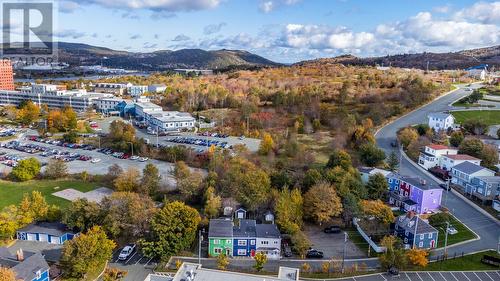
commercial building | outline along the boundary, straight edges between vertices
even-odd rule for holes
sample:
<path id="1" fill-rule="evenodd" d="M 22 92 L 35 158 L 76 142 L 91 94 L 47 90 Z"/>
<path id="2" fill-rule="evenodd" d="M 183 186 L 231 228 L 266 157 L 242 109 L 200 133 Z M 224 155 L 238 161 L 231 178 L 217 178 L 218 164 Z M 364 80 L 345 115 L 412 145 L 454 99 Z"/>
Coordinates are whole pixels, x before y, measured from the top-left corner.
<path id="1" fill-rule="evenodd" d="M 114 96 L 112 94 L 94 93 L 81 89 L 77 90 L 66 90 L 57 85 L 41 84 L 32 84 L 34 85 L 23 87 L 14 91 L 0 90 L 0 105 L 18 105 L 23 102 L 30 100 L 39 106 L 45 104 L 50 108 L 62 108 L 65 106 L 70 106 L 76 111 L 84 111 L 89 108 L 93 108 L 96 100 L 103 98 L 110 98 Z"/>
<path id="2" fill-rule="evenodd" d="M 395 232 L 394 234 L 401 238 L 406 248 L 410 248 L 415 247 L 419 249 L 431 249 L 437 247 L 438 237 L 438 230 L 437 230 L 426 222 L 418 217 L 414 212 L 409 212 L 406 214 L 402 215 L 397 218 L 395 225 Z"/>
<path id="3" fill-rule="evenodd" d="M 147 91 L 148 93 L 148 86 L 138 85 L 127 85 L 127 94 L 133 97 L 138 97 L 144 95 Z"/>
<path id="4" fill-rule="evenodd" d="M 137 119 L 143 122 L 157 132 L 158 130 L 165 131 L 178 131 L 182 129 L 189 129 L 194 128 L 195 124 L 195 118 L 191 116 L 191 114 L 185 112 L 171 111 L 163 111 L 162 107 L 148 101 L 135 102 L 135 109 L 136 119 Z"/>
<path id="5" fill-rule="evenodd" d="M 0 90 L 7 90 L 11 91 L 15 89 L 14 85 L 13 76 L 13 70 L 12 65 L 10 60 L 2 59 L 0 61 Z"/>
<path id="6" fill-rule="evenodd" d="M 119 96 L 126 94 L 127 90 L 127 88 L 133 86 L 131 83 L 123 84 L 125 83 L 96 83 L 94 86 L 94 91 L 100 93 L 108 93 Z"/>

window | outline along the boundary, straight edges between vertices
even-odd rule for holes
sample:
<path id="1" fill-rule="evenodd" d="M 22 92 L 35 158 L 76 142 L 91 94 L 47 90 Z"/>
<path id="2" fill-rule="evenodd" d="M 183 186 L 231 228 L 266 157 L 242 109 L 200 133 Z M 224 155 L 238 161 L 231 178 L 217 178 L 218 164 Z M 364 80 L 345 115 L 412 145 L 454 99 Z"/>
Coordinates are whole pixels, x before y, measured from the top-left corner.
<path id="1" fill-rule="evenodd" d="M 227 240 L 226 241 L 227 244 L 231 244 L 232 242 L 233 241 L 229 239 Z"/>
<path id="2" fill-rule="evenodd" d="M 428 233 L 428 238 L 432 238 L 432 233 Z"/>
<path id="3" fill-rule="evenodd" d="M 239 256 L 243 256 L 246 255 L 247 252 L 246 249 L 238 249 L 237 253 Z"/>
<path id="4" fill-rule="evenodd" d="M 218 239 L 214 239 L 213 243 L 215 244 L 213 245 L 217 245 L 220 244 L 220 240 Z"/>
<path id="5" fill-rule="evenodd" d="M 255 240 L 251 240 L 250 243 L 250 245 L 255 245 L 256 240 L 255 242 Z"/>
<path id="6" fill-rule="evenodd" d="M 421 242 L 423 241 L 419 242 L 419 248 L 422 248 L 423 246 L 423 242 Z"/>
<path id="7" fill-rule="evenodd" d="M 268 245 L 269 243 L 269 241 L 261 241 L 261 245 Z"/>
<path id="8" fill-rule="evenodd" d="M 222 249 L 220 248 L 214 248 L 214 253 L 218 254 L 222 253 Z"/>
<path id="9" fill-rule="evenodd" d="M 424 234 L 420 234 L 420 239 L 423 240 L 424 238 Z"/>
<path id="10" fill-rule="evenodd" d="M 36 273 L 36 279 L 40 279 L 41 277 L 41 272 L 39 269 Z"/>
<path id="11" fill-rule="evenodd" d="M 238 240 L 237 244 L 239 245 L 237 246 L 246 246 L 247 245 L 247 241 L 245 240 Z"/>
<path id="12" fill-rule="evenodd" d="M 405 231 L 405 236 L 408 236 L 409 234 L 409 232 L 407 231 Z"/>

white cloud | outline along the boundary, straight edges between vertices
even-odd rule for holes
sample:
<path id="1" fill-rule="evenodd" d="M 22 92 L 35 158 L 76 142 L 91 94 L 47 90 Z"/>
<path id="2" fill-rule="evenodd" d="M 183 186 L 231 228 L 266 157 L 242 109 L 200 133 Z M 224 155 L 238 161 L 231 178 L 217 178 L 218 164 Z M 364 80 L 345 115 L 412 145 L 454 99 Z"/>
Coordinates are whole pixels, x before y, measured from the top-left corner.
<path id="1" fill-rule="evenodd" d="M 87 35 L 86 34 L 85 32 L 81 32 L 73 29 L 63 29 L 65 30 L 61 30 L 57 31 L 54 33 L 55 37 L 61 38 L 65 38 L 78 39 L 83 37 Z"/>
<path id="2" fill-rule="evenodd" d="M 223 0 L 84 0 L 78 2 L 86 2 L 86 3 L 99 5 L 110 8 L 125 9 L 148 9 L 156 11 L 169 11 L 173 12 L 182 11 L 189 11 L 209 9 L 217 7 Z"/>
<path id="3" fill-rule="evenodd" d="M 259 9 L 263 12 L 265 13 L 269 13 L 278 8 L 284 6 L 288 6 L 293 5 L 303 0 L 261 0 L 259 5 Z"/>
<path id="4" fill-rule="evenodd" d="M 447 13 L 450 11 L 451 7 L 450 5 L 445 5 L 443 6 L 438 6 L 433 8 L 433 12 L 446 14 Z"/>
<path id="5" fill-rule="evenodd" d="M 183 34 L 180 34 L 178 35 L 173 39 L 171 40 L 174 41 L 178 41 L 176 42 L 183 41 L 187 41 L 192 39 L 190 37 Z"/>
<path id="6" fill-rule="evenodd" d="M 73 1 L 61 0 L 63 1 L 59 1 L 58 6 L 58 10 L 63 13 L 71 13 L 75 11 L 76 10 L 81 8 L 79 4 L 77 2 Z"/>
<path id="7" fill-rule="evenodd" d="M 203 32 L 206 35 L 214 34 L 220 32 L 223 27 L 227 25 L 225 22 L 222 22 L 218 24 L 213 24 L 205 26 Z"/>
<path id="8" fill-rule="evenodd" d="M 479 22 L 492 24 L 493 23 L 500 23 L 500 2 L 494 2 L 490 3 L 482 2 L 478 2 L 471 6 L 461 10 L 455 14 L 455 20 L 465 19 L 473 21 L 479 21 Z"/>

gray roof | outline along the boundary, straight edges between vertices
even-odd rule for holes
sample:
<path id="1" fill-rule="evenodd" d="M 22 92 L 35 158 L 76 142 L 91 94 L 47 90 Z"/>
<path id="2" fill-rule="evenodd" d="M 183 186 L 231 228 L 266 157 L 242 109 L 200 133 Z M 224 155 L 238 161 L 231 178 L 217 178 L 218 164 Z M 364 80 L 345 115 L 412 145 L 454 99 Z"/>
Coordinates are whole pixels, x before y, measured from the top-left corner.
<path id="1" fill-rule="evenodd" d="M 410 177 L 404 176 L 400 178 L 401 180 L 406 182 L 422 190 L 436 189 L 440 189 L 438 185 L 432 182 L 428 181 L 424 181 L 423 179 L 416 177 Z"/>
<path id="2" fill-rule="evenodd" d="M 453 118 L 453 115 L 448 113 L 443 113 L 437 112 L 439 113 L 432 113 L 427 116 L 430 117 L 444 119 L 450 116 L 450 114 Z"/>
<path id="3" fill-rule="evenodd" d="M 500 176 L 478 176 L 475 178 L 477 178 L 484 182 L 492 184 L 499 184 L 500 182 Z"/>
<path id="4" fill-rule="evenodd" d="M 255 237 L 256 233 L 256 221 L 254 220 L 243 219 L 239 221 L 239 225 L 235 225 L 233 228 L 233 237 Z"/>
<path id="5" fill-rule="evenodd" d="M 396 225 L 400 228 L 401 228 L 411 233 L 415 233 L 416 220 L 418 219 L 417 234 L 423 234 L 428 233 L 437 232 L 437 230 L 429 224 L 418 217 L 414 215 L 411 219 L 405 214 L 403 215 L 399 216 L 396 221 Z"/>
<path id="6" fill-rule="evenodd" d="M 16 274 L 17 279 L 26 280 L 33 280 L 36 276 L 37 271 L 43 272 L 49 269 L 49 266 L 42 255 L 43 254 L 26 251 L 23 252 L 24 257 L 24 261 L 18 261 L 16 256 L 10 253 L 7 248 L 3 247 L 4 248 L 0 248 L 0 265 L 7 267 L 12 269 Z"/>
<path id="7" fill-rule="evenodd" d="M 209 232 L 208 236 L 211 237 L 232 237 L 233 235 L 233 224 L 231 220 L 221 219 L 211 219 L 209 225 Z"/>
<path id="8" fill-rule="evenodd" d="M 256 227 L 256 236 L 260 238 L 280 238 L 281 236 L 280 232 L 275 224 L 258 224 Z"/>
<path id="9" fill-rule="evenodd" d="M 468 161 L 465 161 L 453 167 L 452 169 L 454 169 L 469 175 L 475 173 L 484 169 L 489 170 L 489 169 L 486 168 L 475 164 Z M 490 170 L 493 173 L 495 173 L 494 172 Z"/>
<path id="10" fill-rule="evenodd" d="M 225 271 L 216 270 L 212 269 L 204 269 L 201 265 L 184 262 L 175 275 L 173 281 L 183 281 L 188 280 L 188 277 L 194 277 L 190 280 L 199 281 L 218 281 L 222 280 L 233 281 L 261 281 L 265 280 L 274 281 L 291 281 L 290 277 L 286 276 L 287 275 L 278 277 L 274 276 L 257 275 L 245 273 Z M 292 280 L 297 280 L 298 270 L 296 270 L 294 277 L 297 278 Z M 282 273 L 291 272 L 289 271 L 285 272 Z"/>
<path id="11" fill-rule="evenodd" d="M 67 228 L 68 227 L 64 224 L 56 222 L 35 222 L 17 230 L 20 232 L 38 233 L 47 234 L 55 236 L 61 236 L 66 233 L 70 233 L 74 234 L 74 232 Z"/>

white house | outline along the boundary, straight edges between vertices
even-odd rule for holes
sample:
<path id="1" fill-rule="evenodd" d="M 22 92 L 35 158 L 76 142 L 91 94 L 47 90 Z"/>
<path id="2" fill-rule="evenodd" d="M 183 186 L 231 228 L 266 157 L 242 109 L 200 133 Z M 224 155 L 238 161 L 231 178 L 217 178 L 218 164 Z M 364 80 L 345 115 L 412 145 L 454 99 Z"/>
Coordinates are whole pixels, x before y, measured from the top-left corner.
<path id="1" fill-rule="evenodd" d="M 389 171 L 377 168 L 369 167 L 362 167 L 358 168 L 358 170 L 360 173 L 362 182 L 366 184 L 369 180 L 369 177 L 378 173 L 382 174 L 385 177 L 387 177 L 387 175 L 391 174 L 391 171 Z"/>
<path id="2" fill-rule="evenodd" d="M 444 170 L 450 171 L 453 167 L 466 161 L 470 162 L 479 166 L 481 164 L 481 160 L 472 156 L 465 154 L 457 154 L 453 155 L 446 155 L 442 156 L 439 167 Z"/>
<path id="3" fill-rule="evenodd" d="M 462 163 L 455 166 L 451 168 L 451 177 L 452 175 L 451 183 L 459 185 L 464 188 L 471 183 L 473 178 L 477 177 L 486 176 L 486 177 L 495 175 L 495 172 L 491 170 L 481 166 L 472 163 L 467 161 Z"/>
<path id="4" fill-rule="evenodd" d="M 455 124 L 454 123 L 455 119 L 452 114 L 446 113 L 432 113 L 428 115 L 428 123 L 429 127 L 435 130 L 435 131 L 446 130 L 449 128 L 453 128 Z"/>
<path id="5" fill-rule="evenodd" d="M 458 150 L 451 148 L 447 146 L 434 144 L 426 145 L 424 149 L 419 156 L 418 164 L 426 169 L 432 168 L 436 166 L 440 166 L 441 158 L 446 155 L 454 155 L 458 154 Z"/>
<path id="6" fill-rule="evenodd" d="M 256 224 L 256 253 L 260 252 L 266 254 L 269 259 L 280 259 L 281 251 L 281 235 L 276 225 L 274 224 Z"/>

